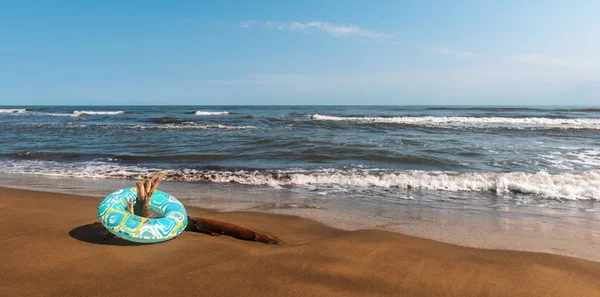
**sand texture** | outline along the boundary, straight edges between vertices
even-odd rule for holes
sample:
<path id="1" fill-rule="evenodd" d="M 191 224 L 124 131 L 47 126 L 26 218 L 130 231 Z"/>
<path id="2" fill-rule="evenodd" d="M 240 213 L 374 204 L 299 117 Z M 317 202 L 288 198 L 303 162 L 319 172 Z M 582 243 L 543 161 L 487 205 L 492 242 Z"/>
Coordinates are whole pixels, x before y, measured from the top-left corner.
<path id="1" fill-rule="evenodd" d="M 97 221 L 96 208 L 101 199 L 70 195 L 0 188 L 0 296 L 346 296 L 600 296 L 600 263 L 579 259 L 549 254 L 468 248 L 379 230 L 342 231 L 299 217 L 244 212 L 222 213 L 187 207 L 190 216 L 202 216 L 230 222 L 278 237 L 284 244 L 273 245 L 237 240 L 226 236 L 212 237 L 204 234 L 185 232 L 173 240 L 164 243 L 145 245 L 130 243 L 114 237 L 106 237 L 103 230 L 91 228 L 91 224 Z"/>

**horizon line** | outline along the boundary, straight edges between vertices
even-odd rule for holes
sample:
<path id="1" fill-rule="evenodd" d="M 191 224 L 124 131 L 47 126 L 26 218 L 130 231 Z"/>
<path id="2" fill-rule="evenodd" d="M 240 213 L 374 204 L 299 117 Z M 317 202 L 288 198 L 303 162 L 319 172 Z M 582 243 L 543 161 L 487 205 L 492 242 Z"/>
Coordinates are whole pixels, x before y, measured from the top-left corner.
<path id="1" fill-rule="evenodd" d="M 600 107 L 600 104 L 595 105 L 589 104 L 577 104 L 573 105 L 563 104 L 524 104 L 520 105 L 516 104 L 441 104 L 254 104 L 250 105 L 246 104 L 224 104 L 220 105 L 210 104 L 200 104 L 196 105 L 192 104 L 161 104 L 147 105 L 125 104 L 118 105 L 110 104 L 105 105 L 99 104 L 85 104 L 81 105 L 75 104 L 28 104 L 16 105 L 11 104 L 7 105 L 0 105 L 0 107 L 23 107 L 46 106 L 61 106 L 66 107 L 71 106 L 86 107 L 110 106 L 119 107 L 150 107 L 173 106 L 193 106 L 216 107 L 228 106 L 235 107 L 261 106 L 282 107 L 289 107 L 293 106 L 298 107 L 324 106 L 337 107 L 341 106 L 352 107 L 382 107 L 405 106 L 417 107 L 422 106 L 465 106 L 510 107 L 524 107 L 528 106 L 545 107 L 551 107 L 555 106 L 566 107 Z"/>

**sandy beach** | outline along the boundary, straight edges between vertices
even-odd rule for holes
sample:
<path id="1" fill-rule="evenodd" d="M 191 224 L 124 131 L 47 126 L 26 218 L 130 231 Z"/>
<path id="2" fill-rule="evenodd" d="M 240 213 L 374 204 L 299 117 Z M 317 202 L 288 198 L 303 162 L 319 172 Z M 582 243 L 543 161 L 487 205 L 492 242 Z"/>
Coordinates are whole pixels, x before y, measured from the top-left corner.
<path id="1" fill-rule="evenodd" d="M 187 208 L 190 215 L 213 218 L 241 225 L 278 237 L 284 244 L 272 245 L 241 241 L 225 236 L 213 237 L 202 234 L 185 232 L 174 240 L 154 245 L 137 245 L 115 238 L 106 238 L 101 230 L 91 228 L 91 224 L 97 221 L 96 208 L 101 198 L 0 188 L 0 249 L 1 277 L 0 296 L 139 296 L 157 295 L 232 296 L 598 296 L 600 292 L 600 263 L 569 257 L 539 253 L 475 249 L 378 230 L 342 231 L 299 217 L 257 213 L 237 212 L 222 213 L 191 207 Z"/>
<path id="2" fill-rule="evenodd" d="M 0 239 L 0 297 L 58 296 L 207 296 L 258 297 L 355 296 L 600 297 L 600 41 L 600 1 L 416 1 L 343 1 L 321 0 L 287 1 L 0 1 Z"/>

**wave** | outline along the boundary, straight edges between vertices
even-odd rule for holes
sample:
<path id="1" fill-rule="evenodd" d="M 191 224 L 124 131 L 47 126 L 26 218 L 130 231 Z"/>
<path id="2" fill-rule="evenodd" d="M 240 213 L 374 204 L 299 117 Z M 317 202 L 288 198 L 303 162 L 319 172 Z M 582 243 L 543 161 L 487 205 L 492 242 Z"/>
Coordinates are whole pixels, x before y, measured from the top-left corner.
<path id="1" fill-rule="evenodd" d="M 54 113 L 48 112 L 34 111 L 30 109 L 0 109 L 0 113 L 10 113 L 25 114 L 32 115 L 53 116 L 57 116 L 68 117 L 66 116 L 76 117 L 90 115 L 117 115 L 124 114 L 126 111 L 78 111 L 76 110 L 71 113 Z"/>
<path id="2" fill-rule="evenodd" d="M 259 185 L 275 187 L 299 187 L 315 190 L 337 188 L 344 188 L 351 191 L 371 191 L 379 189 L 388 192 L 396 190 L 409 190 L 455 192 L 487 192 L 503 196 L 510 195 L 525 195 L 540 199 L 600 201 L 600 170 L 593 170 L 578 172 L 568 172 L 552 174 L 545 172 L 530 173 L 520 172 L 480 172 L 424 171 L 412 170 L 398 171 L 371 169 L 322 169 L 318 170 L 298 169 L 274 170 L 250 169 L 233 169 L 215 167 L 200 169 L 167 169 L 167 180 L 193 182 L 234 183 L 249 185 Z M 52 161 L 30 160 L 7 160 L 0 163 L 0 172 L 22 174 L 34 174 L 60 176 L 102 178 L 124 178 L 137 179 L 161 169 L 101 161 L 64 163 Z"/>
<path id="3" fill-rule="evenodd" d="M 550 151 L 538 155 L 541 157 L 553 167 L 564 170 L 573 170 L 577 168 L 583 168 L 587 169 L 600 168 L 600 150 L 598 149 L 581 148 L 561 147 L 561 151 Z"/>
<path id="4" fill-rule="evenodd" d="M 72 112 L 73 116 L 77 116 L 94 115 L 118 115 L 123 114 L 126 112 L 124 111 L 78 111 L 76 110 Z"/>
<path id="5" fill-rule="evenodd" d="M 469 110 L 476 111 L 552 111 L 553 109 L 536 108 L 530 107 L 430 107 L 428 108 L 422 108 L 425 110 L 452 110 L 461 111 Z"/>
<path id="6" fill-rule="evenodd" d="M 550 174 L 545 172 L 531 173 L 516 172 L 504 173 L 475 173 L 408 171 L 346 170 L 329 169 L 316 171 L 302 170 L 256 171 L 169 171 L 169 179 L 179 181 L 202 181 L 256 185 L 336 187 L 346 187 L 352 189 L 381 188 L 388 189 L 409 189 L 435 191 L 462 192 L 492 192 L 498 194 L 523 194 L 536 196 L 542 198 L 576 200 L 598 200 L 600 196 L 600 170 L 577 173 Z"/>
<path id="7" fill-rule="evenodd" d="M 450 110 L 463 111 L 465 110 L 470 111 L 507 111 L 529 111 L 552 112 L 556 111 L 565 112 L 600 112 L 600 108 L 586 107 L 580 107 L 568 108 L 560 107 L 562 108 L 544 107 L 487 107 L 469 107 L 451 106 L 449 107 L 434 107 L 422 108 L 425 110 Z M 408 109 L 404 108 L 403 111 Z"/>
<path id="8" fill-rule="evenodd" d="M 229 112 L 227 111 L 197 111 L 193 114 L 198 115 L 229 115 Z"/>
<path id="9" fill-rule="evenodd" d="M 0 109 L 0 113 L 24 113 L 30 110 L 26 109 Z"/>
<path id="10" fill-rule="evenodd" d="M 139 129 L 156 129 L 179 130 L 191 130 L 195 129 L 200 130 L 210 130 L 214 129 L 219 130 L 240 130 L 253 129 L 257 127 L 253 126 L 237 126 L 221 125 L 197 124 L 193 122 L 184 122 L 180 124 L 149 125 L 137 125 L 132 127 Z"/>
<path id="11" fill-rule="evenodd" d="M 37 114 L 45 116 L 52 116 L 69 117 L 76 117 L 79 116 L 73 113 L 68 114 L 66 113 L 35 113 Z"/>
<path id="12" fill-rule="evenodd" d="M 204 124 L 198 124 L 194 122 L 183 122 L 179 124 L 136 124 L 132 123 L 128 124 L 120 124 L 116 123 L 114 124 L 78 123 L 32 123 L 26 122 L 17 124 L 20 125 L 20 129 L 40 128 L 53 129 L 147 129 L 151 130 L 155 129 L 157 130 L 161 129 L 170 130 L 240 130 L 255 129 L 255 126 L 235 126 L 216 124 L 218 125 Z"/>
<path id="13" fill-rule="evenodd" d="M 433 116 L 415 117 L 344 117 L 315 114 L 309 116 L 312 120 L 329 121 L 340 121 L 363 124 L 388 124 L 407 125 L 442 128 L 508 128 L 521 129 L 525 128 L 538 129 L 571 129 L 594 130 L 600 130 L 600 119 L 565 119 L 534 117 L 526 118 L 492 117 L 437 117 Z"/>

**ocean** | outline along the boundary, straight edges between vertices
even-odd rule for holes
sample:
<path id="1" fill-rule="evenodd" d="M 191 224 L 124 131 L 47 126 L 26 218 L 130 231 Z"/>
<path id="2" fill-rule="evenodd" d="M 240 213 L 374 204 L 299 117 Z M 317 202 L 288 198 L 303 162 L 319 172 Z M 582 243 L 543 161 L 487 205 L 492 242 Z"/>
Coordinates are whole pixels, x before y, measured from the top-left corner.
<path id="1" fill-rule="evenodd" d="M 542 229 L 559 224 L 576 224 L 582 231 L 600 222 L 600 108 L 559 106 L 204 106 L 13 106 L 0 109 L 0 185 L 40 185 L 45 189 L 55 187 L 59 190 L 82 191 L 82 187 L 97 189 L 97 195 L 109 194 L 112 188 L 135 183 L 131 180 L 162 170 L 167 171 L 167 187 L 187 204 L 224 210 L 272 210 L 318 218 L 339 227 L 358 228 L 366 227 L 398 229 L 403 232 L 423 235 L 405 226 L 407 216 L 423 220 L 419 225 L 443 226 L 447 237 L 453 223 L 456 230 L 480 221 L 488 222 L 482 233 L 497 229 L 507 233 L 508 223 L 531 224 Z M 327 214 L 317 214 L 327 208 Z M 437 235 L 424 235 L 439 239 Z"/>
<path id="2" fill-rule="evenodd" d="M 538 107 L 346 106 L 286 107 L 268 106 L 227 106 L 205 107 L 182 106 L 130 107 L 70 107 L 3 107 L 0 111 L 0 172 L 11 173 L 106 178 L 135 178 L 159 170 L 167 170 L 169 180 L 209 183 L 232 183 L 321 192 L 374 192 L 382 195 L 405 196 L 406 190 L 459 193 L 468 192 L 492 193 L 505 199 L 600 200 L 600 108 Z"/>

